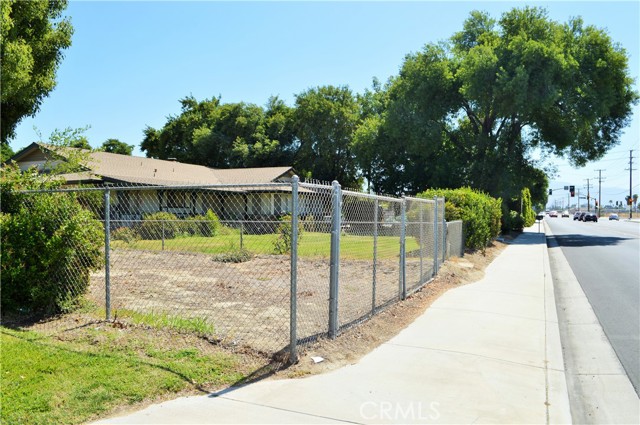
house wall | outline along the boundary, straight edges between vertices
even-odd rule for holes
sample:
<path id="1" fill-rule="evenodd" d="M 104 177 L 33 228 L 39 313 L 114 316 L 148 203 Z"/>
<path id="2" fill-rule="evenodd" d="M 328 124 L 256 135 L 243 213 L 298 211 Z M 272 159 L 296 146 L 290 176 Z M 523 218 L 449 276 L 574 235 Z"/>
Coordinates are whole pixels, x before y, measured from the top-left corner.
<path id="1" fill-rule="evenodd" d="M 48 157 L 40 150 L 35 150 L 24 157 L 17 163 L 21 171 L 25 171 L 33 167 L 40 171 L 45 170 L 45 164 L 47 169 L 51 169 L 61 163 L 61 160 L 50 161 Z"/>
<path id="2" fill-rule="evenodd" d="M 114 191 L 115 196 L 112 196 L 112 216 L 118 220 L 140 220 L 146 215 L 162 211 L 170 212 L 181 218 L 194 215 L 203 215 L 210 209 L 223 220 L 241 220 L 246 218 L 260 216 L 271 217 L 291 213 L 291 195 L 287 193 L 250 193 L 246 194 L 208 191 L 169 191 L 149 190 L 141 191 L 129 190 L 127 191 Z"/>

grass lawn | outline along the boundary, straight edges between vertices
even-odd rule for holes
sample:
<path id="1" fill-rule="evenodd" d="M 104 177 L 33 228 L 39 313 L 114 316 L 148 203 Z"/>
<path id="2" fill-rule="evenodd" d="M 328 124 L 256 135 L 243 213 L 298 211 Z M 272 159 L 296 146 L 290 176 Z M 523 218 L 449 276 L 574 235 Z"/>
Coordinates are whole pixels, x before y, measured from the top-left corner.
<path id="1" fill-rule="evenodd" d="M 117 408 L 186 390 L 219 388 L 238 381 L 260 366 L 255 358 L 248 361 L 246 356 L 231 354 L 202 341 L 187 341 L 177 334 L 162 337 L 148 329 L 114 328 L 111 324 L 99 323 L 51 336 L 31 331 L 23 331 L 0 327 L 0 337 L 2 361 L 1 376 L 1 410 L 0 422 L 8 424 L 77 424 L 103 416 Z"/>
<path id="2" fill-rule="evenodd" d="M 199 252 L 210 254 L 221 254 L 240 247 L 240 233 L 235 230 L 227 230 L 225 234 L 217 235 L 213 237 L 179 237 L 164 240 L 164 250 Z M 349 234 L 342 234 L 340 245 L 341 258 L 351 260 L 373 259 L 373 236 L 361 236 Z M 328 257 L 330 253 L 330 234 L 324 233 L 304 232 L 300 240 L 298 251 L 300 257 Z M 273 254 L 277 234 L 251 235 L 244 234 L 242 238 L 242 247 L 255 254 Z M 378 258 L 396 258 L 399 253 L 399 237 L 389 236 L 379 236 L 377 242 Z M 140 240 L 128 243 L 121 241 L 112 241 L 112 247 L 117 248 L 151 250 L 162 250 L 162 240 Z M 414 237 L 406 237 L 407 252 L 420 248 Z"/>

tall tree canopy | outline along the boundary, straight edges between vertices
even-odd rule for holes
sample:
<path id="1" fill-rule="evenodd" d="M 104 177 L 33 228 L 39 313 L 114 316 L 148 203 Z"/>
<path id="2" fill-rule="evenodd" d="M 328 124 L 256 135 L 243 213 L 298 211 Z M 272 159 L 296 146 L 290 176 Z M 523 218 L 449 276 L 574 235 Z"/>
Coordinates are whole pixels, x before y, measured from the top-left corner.
<path id="1" fill-rule="evenodd" d="M 126 155 L 132 155 L 134 147 L 133 145 L 129 145 L 117 139 L 111 138 L 108 139 L 101 145 L 100 150 L 106 152 L 119 154 Z"/>
<path id="2" fill-rule="evenodd" d="M 294 119 L 295 132 L 299 145 L 295 159 L 295 169 L 316 179 L 328 181 L 337 180 L 344 186 L 353 187 L 359 183 L 357 166 L 353 143 L 353 138 L 360 119 L 359 107 L 355 97 L 347 87 L 324 86 L 310 89 L 296 96 L 296 105 L 294 113 Z"/>
<path id="3" fill-rule="evenodd" d="M 16 126 L 24 116 L 34 116 L 38 111 L 42 101 L 54 88 L 56 71 L 63 57 L 62 51 L 70 46 L 73 29 L 68 18 L 60 18 L 67 5 L 67 0 L 32 0 L 28 1 L 2 0 L 0 4 L 1 18 L 0 48 L 1 78 L 1 144 L 8 144 L 10 139 L 14 137 Z"/>
<path id="4" fill-rule="evenodd" d="M 612 41 L 604 30 L 584 25 L 581 19 L 574 19 L 563 25 L 549 19 L 544 9 L 526 7 L 509 11 L 497 22 L 484 13 L 473 12 L 462 29 L 445 43 L 429 44 L 419 53 L 407 55 L 398 76 L 390 83 L 388 104 L 375 143 L 381 178 L 373 182 L 378 190 L 389 192 L 414 192 L 428 187 L 457 187 L 468 185 L 508 199 L 520 192 L 523 187 L 544 186 L 546 179 L 530 156 L 532 149 L 539 148 L 548 153 L 568 157 L 576 166 L 601 158 L 609 148 L 617 144 L 622 130 L 629 122 L 633 105 L 638 99 L 629 76 L 626 52 Z"/>
<path id="5" fill-rule="evenodd" d="M 293 158 L 292 145 L 293 141 L 291 109 L 276 97 L 269 99 L 266 110 L 256 105 L 243 103 L 222 104 L 218 98 L 199 101 L 192 97 L 181 99 L 182 111 L 180 115 L 169 118 L 161 130 L 147 127 L 144 132 L 145 136 L 140 148 L 149 156 L 162 159 L 175 158 L 180 161 L 219 168 L 290 165 Z"/>
<path id="6" fill-rule="evenodd" d="M 633 106 L 639 99 L 629 75 L 627 53 L 601 29 L 585 25 L 579 17 L 563 24 L 550 20 L 545 9 L 527 7 L 512 9 L 497 20 L 482 12 L 472 12 L 462 29 L 445 42 L 427 44 L 420 52 L 406 55 L 399 74 L 383 84 L 374 79 L 373 88 L 355 96 L 347 86 L 320 86 L 297 94 L 292 108 L 277 98 L 270 99 L 265 108 L 245 103 L 222 104 L 218 98 L 198 102 L 193 96 L 181 100 L 182 111 L 178 116 L 170 117 L 162 129 L 147 128 L 141 148 L 150 156 L 223 168 L 278 165 L 292 165 L 304 176 L 328 181 L 336 179 L 346 186 L 358 186 L 366 182 L 374 192 L 415 194 L 430 188 L 456 188 L 469 186 L 503 199 L 505 208 L 519 210 L 523 188 L 529 188 L 532 204 L 546 204 L 548 180 L 541 160 L 534 161 L 531 154 L 538 148 L 544 158 L 553 155 L 568 157 L 576 166 L 598 159 L 619 142 L 622 129 L 629 124 Z"/>

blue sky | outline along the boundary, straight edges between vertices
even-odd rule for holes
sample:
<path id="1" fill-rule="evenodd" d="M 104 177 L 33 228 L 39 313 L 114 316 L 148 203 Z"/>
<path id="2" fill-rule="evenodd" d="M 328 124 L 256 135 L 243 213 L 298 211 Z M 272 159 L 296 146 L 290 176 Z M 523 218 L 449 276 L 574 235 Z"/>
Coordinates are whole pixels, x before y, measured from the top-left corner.
<path id="1" fill-rule="evenodd" d="M 482 2 L 235 2 L 71 1 L 66 12 L 75 28 L 72 45 L 67 51 L 58 72 L 58 86 L 43 103 L 40 112 L 33 118 L 24 119 L 11 146 L 16 151 L 38 139 L 34 126 L 46 137 L 55 129 L 90 127 L 85 134 L 94 148 L 110 137 L 136 146 L 135 155 L 143 155 L 138 148 L 146 126 L 161 128 L 167 116 L 179 114 L 179 99 L 189 95 L 202 99 L 220 96 L 223 103 L 243 101 L 264 106 L 270 96 L 277 95 L 292 106 L 295 95 L 309 88 L 328 84 L 349 86 L 356 93 L 370 87 L 373 76 L 383 81 L 397 74 L 406 54 L 418 51 L 427 43 L 444 40 L 460 29 L 471 10 L 485 10 L 495 17 L 515 6 L 533 5 L 546 7 L 552 19 L 563 22 L 580 15 L 587 24 L 607 29 L 613 40 L 625 48 L 630 56 L 630 74 L 638 81 L 640 58 L 640 1 L 610 2 L 606 1 L 532 2 L 504 1 Z M 594 183 L 598 169 L 603 169 L 602 201 L 623 199 L 629 188 L 629 150 L 634 149 L 634 168 L 640 169 L 640 109 L 636 106 L 633 121 L 620 142 L 603 160 L 575 170 L 564 160 L 548 159 L 558 167 L 558 176 L 552 176 L 551 189 L 571 184 L 582 189 L 588 177 Z M 640 173 L 634 171 L 634 193 L 640 192 Z M 566 191 L 555 191 L 551 199 L 566 200 Z"/>

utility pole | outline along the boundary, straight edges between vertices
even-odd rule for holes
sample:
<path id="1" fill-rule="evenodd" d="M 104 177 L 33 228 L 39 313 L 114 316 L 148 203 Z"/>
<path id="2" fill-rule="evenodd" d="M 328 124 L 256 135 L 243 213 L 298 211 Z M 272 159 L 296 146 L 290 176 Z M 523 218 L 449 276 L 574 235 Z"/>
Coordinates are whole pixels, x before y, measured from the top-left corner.
<path id="1" fill-rule="evenodd" d="M 587 191 L 587 211 L 590 212 L 590 185 L 589 180 L 591 179 L 586 179 L 587 183 L 586 187 Z"/>
<path id="2" fill-rule="evenodd" d="M 632 219 L 632 208 L 633 204 L 632 197 L 632 173 L 633 169 L 632 165 L 633 161 L 633 155 L 632 157 L 633 150 L 630 150 L 629 161 L 629 198 L 628 202 L 629 206 L 629 219 Z"/>
<path id="3" fill-rule="evenodd" d="M 601 173 L 607 170 L 597 169 L 599 170 L 594 170 L 599 173 L 598 180 L 599 184 L 598 201 L 597 215 L 599 219 L 601 215 L 602 202 L 601 204 L 601 192 L 602 194 L 601 188 L 601 184 L 603 179 Z"/>

